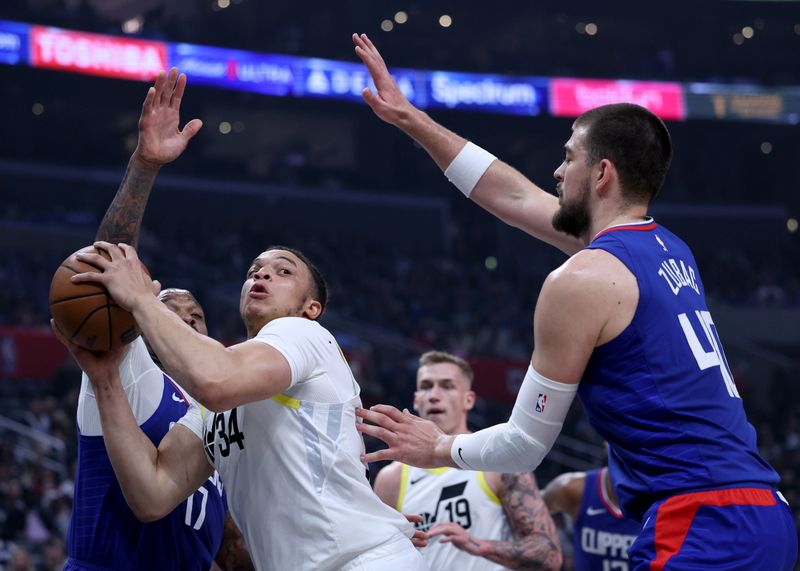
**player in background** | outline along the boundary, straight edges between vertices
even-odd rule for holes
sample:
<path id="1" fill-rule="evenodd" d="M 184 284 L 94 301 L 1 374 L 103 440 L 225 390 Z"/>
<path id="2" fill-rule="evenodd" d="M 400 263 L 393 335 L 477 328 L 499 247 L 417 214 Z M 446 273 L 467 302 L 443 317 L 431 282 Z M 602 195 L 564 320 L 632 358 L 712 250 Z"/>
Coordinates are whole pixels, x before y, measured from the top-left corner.
<path id="1" fill-rule="evenodd" d="M 182 569 L 203 571 L 211 569 L 223 535 L 223 523 L 228 537 L 227 546 L 220 554 L 227 561 L 239 561 L 248 569 L 248 554 L 236 546 L 237 529 L 226 513 L 222 484 L 215 473 L 186 500 L 157 522 L 142 524 L 127 505 L 114 474 L 108 456 L 95 394 L 85 373 L 82 379 L 77 415 L 79 446 L 73 511 L 67 537 L 68 559 L 65 570 Z M 143 213 L 159 167 L 178 157 L 201 125 L 198 119 L 191 121 L 179 132 L 179 109 L 187 78 L 173 69 L 169 75 L 162 73 L 147 93 L 139 123 L 139 141 L 119 188 L 97 231 L 97 239 L 125 240 L 137 244 Z M 121 350 L 120 376 L 123 380 L 126 405 L 133 410 L 136 422 L 153 442 L 158 443 L 170 429 L 187 411 L 190 403 L 188 395 L 158 368 L 141 338 Z M 189 291 L 172 289 L 161 292 L 159 299 L 187 325 L 200 334 L 207 335 L 204 312 Z"/>
<path id="2" fill-rule="evenodd" d="M 402 512 L 421 514 L 424 519 L 416 527 L 429 532 L 429 545 L 420 551 L 431 569 L 456 569 L 463 571 L 510 569 L 536 569 L 559 571 L 562 561 L 555 526 L 541 497 L 535 479 L 531 473 L 500 474 L 495 472 L 466 472 L 450 468 L 422 469 L 395 462 L 380 470 L 376 478 L 375 491 L 384 502 Z M 475 393 L 471 390 L 474 374 L 470 365 L 461 358 L 444 352 L 430 351 L 420 357 L 413 406 L 421 417 L 431 420 L 446 434 L 468 434 L 467 417 L 475 402 Z"/>
<path id="3" fill-rule="evenodd" d="M 551 514 L 562 513 L 568 515 L 571 520 L 574 567 L 575 571 L 627 571 L 631 568 L 627 550 L 639 534 L 641 525 L 623 515 L 615 495 L 608 468 L 604 467 L 584 472 L 574 472 L 562 474 L 549 483 L 542 492 L 542 496 Z"/>
<path id="4" fill-rule="evenodd" d="M 365 35 L 353 35 L 357 55 L 365 64 L 378 90 L 364 89 L 364 100 L 380 118 L 400 128 L 422 146 L 462 192 L 502 219 L 574 255 L 545 279 L 534 311 L 534 351 L 509 421 L 469 435 L 446 436 L 434 423 L 382 404 L 358 414 L 376 425 L 359 424 L 361 431 L 381 438 L 390 448 L 367 455 L 367 461 L 392 459 L 423 467 L 456 466 L 466 469 L 514 472 L 534 469 L 551 449 L 575 395 L 579 394 L 589 421 L 610 445 L 609 467 L 622 512 L 644 525 L 628 554 L 636 570 L 704 568 L 755 570 L 791 570 L 797 558 L 797 532 L 790 508 L 776 487 L 780 477 L 758 453 L 754 428 L 748 422 L 705 300 L 703 285 L 693 255 L 685 243 L 647 215 L 649 207 L 663 183 L 671 158 L 671 140 L 665 124 L 645 108 L 629 104 L 606 105 L 584 113 L 574 122 L 563 162 L 554 173 L 558 198 L 548 194 L 494 156 L 443 127 L 408 102 L 389 73 L 377 49 Z"/>

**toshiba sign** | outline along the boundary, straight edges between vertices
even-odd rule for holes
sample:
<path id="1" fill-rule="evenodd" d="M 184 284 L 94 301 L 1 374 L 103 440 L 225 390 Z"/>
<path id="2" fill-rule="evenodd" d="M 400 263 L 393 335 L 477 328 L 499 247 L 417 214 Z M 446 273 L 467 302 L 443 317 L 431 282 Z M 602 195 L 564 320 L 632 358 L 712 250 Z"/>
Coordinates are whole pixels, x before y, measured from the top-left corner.
<path id="1" fill-rule="evenodd" d="M 113 37 L 34 26 L 31 30 L 31 62 L 34 67 L 62 70 L 109 77 L 143 80 L 151 80 L 167 67 L 167 49 L 164 43 Z"/>

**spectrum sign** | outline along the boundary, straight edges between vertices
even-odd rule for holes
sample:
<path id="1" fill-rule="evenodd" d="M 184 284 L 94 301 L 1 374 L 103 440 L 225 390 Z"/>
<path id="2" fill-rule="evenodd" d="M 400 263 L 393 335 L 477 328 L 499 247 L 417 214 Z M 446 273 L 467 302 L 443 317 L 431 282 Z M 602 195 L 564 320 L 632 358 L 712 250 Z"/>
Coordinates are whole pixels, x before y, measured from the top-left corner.
<path id="1" fill-rule="evenodd" d="M 589 110 L 602 105 L 616 103 L 633 103 L 643 106 L 665 120 L 684 120 L 686 116 L 682 85 L 678 83 L 637 81 L 558 78 L 553 78 L 550 83 L 550 99 L 551 111 L 553 115 L 565 117 L 575 117 Z"/>

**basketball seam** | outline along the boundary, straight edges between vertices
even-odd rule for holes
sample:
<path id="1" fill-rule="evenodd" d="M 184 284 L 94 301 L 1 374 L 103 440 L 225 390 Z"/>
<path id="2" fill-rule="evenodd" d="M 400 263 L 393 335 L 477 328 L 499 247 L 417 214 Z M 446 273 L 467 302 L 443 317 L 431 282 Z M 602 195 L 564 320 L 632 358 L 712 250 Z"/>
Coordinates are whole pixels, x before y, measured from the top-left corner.
<path id="1" fill-rule="evenodd" d="M 78 334 L 82 328 L 86 323 L 94 314 L 103 309 L 107 309 L 110 305 L 106 305 L 95 308 L 91 311 L 84 319 L 75 331 L 70 337 L 71 342 Z"/>
<path id="2" fill-rule="evenodd" d="M 60 299 L 56 301 L 51 301 L 49 305 L 55 305 L 69 301 L 77 299 L 81 299 L 99 295 L 106 295 L 105 291 L 92 292 L 94 293 L 83 294 L 67 298 Z"/>

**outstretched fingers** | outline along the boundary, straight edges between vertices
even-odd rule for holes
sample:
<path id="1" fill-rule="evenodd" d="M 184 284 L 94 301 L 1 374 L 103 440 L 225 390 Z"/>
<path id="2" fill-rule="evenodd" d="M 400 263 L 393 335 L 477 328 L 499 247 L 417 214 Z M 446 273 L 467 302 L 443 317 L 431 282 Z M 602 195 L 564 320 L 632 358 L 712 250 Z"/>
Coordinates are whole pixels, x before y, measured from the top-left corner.
<path id="1" fill-rule="evenodd" d="M 378 439 L 391 446 L 395 439 L 395 433 L 382 427 L 359 422 L 356 427 L 359 432 Z"/>
<path id="2" fill-rule="evenodd" d="M 155 81 L 153 86 L 154 92 L 154 96 L 153 104 L 161 100 L 163 92 L 165 88 L 166 79 L 166 72 L 162 70 L 158 75 Z"/>
<path id="3" fill-rule="evenodd" d="M 370 407 L 369 412 L 376 416 L 379 415 L 383 417 L 386 417 L 395 423 L 402 423 L 408 420 L 407 415 L 406 415 L 394 406 L 381 404 L 378 404 Z M 392 424 L 388 427 L 395 429 L 397 428 L 397 424 Z M 368 420 L 372 421 L 370 417 Z"/>
<path id="4" fill-rule="evenodd" d="M 152 112 L 153 107 L 156 95 L 156 90 L 154 86 L 149 87 L 149 88 L 144 101 L 142 109 L 142 116 L 146 116 L 148 114 Z"/>
<path id="5" fill-rule="evenodd" d="M 388 461 L 392 460 L 396 460 L 400 459 L 395 455 L 395 450 L 389 448 L 385 449 L 379 450 L 363 455 L 361 458 L 362 461 L 368 463 Z"/>
<path id="6" fill-rule="evenodd" d="M 178 69 L 174 67 L 170 69 L 160 94 L 160 104 L 164 106 L 169 106 L 171 98 L 177 82 L 178 76 Z"/>
<path id="7" fill-rule="evenodd" d="M 187 141 L 196 135 L 203 126 L 202 120 L 198 119 L 193 119 L 186 124 L 181 132 L 181 133 Z"/>
<path id="8" fill-rule="evenodd" d="M 170 103 L 170 107 L 179 111 L 181 102 L 185 89 L 187 82 L 187 76 L 183 73 L 178 75 L 174 90 L 171 95 Z"/>

